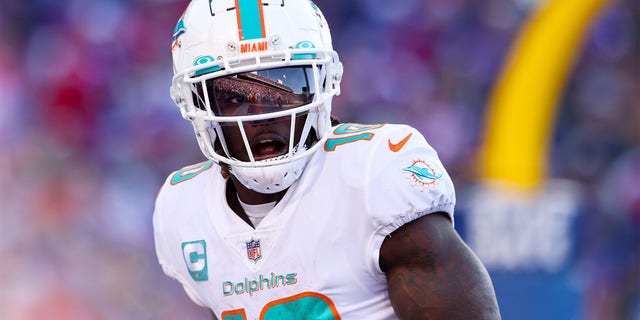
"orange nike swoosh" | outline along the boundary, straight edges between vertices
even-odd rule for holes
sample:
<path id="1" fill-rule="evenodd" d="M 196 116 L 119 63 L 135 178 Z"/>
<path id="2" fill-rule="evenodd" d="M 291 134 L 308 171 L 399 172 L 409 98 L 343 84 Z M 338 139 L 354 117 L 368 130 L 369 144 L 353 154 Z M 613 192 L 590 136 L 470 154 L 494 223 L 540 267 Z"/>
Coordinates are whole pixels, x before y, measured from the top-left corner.
<path id="1" fill-rule="evenodd" d="M 394 152 L 397 152 L 401 150 L 408 141 L 412 135 L 412 133 L 409 133 L 408 135 L 399 142 L 394 144 L 394 142 L 393 144 L 389 138 L 388 143 L 388 145 L 390 150 Z"/>

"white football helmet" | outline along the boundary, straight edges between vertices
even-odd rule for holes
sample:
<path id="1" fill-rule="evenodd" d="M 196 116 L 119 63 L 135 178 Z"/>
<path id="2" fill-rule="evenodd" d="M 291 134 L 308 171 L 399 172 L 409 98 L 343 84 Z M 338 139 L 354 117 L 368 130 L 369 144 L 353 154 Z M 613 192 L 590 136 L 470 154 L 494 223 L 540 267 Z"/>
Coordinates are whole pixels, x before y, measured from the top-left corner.
<path id="1" fill-rule="evenodd" d="M 243 185 L 260 193 L 275 193 L 287 188 L 298 179 L 312 154 L 323 145 L 331 126 L 331 99 L 340 93 L 340 82 L 343 70 L 337 54 L 333 49 L 329 27 L 321 11 L 310 0 L 192 0 L 174 29 L 172 48 L 174 74 L 170 95 L 179 108 L 183 117 L 192 123 L 200 147 L 205 156 L 214 161 L 228 164 L 231 172 Z M 268 132 L 253 140 L 248 133 L 254 127 L 272 123 L 289 123 L 288 141 Z M 230 135 L 243 141 L 229 144 Z"/>

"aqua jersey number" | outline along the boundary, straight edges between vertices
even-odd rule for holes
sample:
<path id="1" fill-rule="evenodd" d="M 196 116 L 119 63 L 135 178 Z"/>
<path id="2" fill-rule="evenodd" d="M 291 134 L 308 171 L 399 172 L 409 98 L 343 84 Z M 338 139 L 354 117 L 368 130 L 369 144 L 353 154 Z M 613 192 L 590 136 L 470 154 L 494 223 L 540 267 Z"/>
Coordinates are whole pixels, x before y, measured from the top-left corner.
<path id="1" fill-rule="evenodd" d="M 372 139 L 375 134 L 371 132 L 363 132 L 366 131 L 377 129 L 383 126 L 382 124 L 368 125 L 359 124 L 353 123 L 346 123 L 341 125 L 334 130 L 334 134 L 339 136 L 339 137 L 327 139 L 325 143 L 325 151 L 330 152 L 335 151 L 338 146 L 347 144 L 362 140 L 368 141 Z"/>
<path id="2" fill-rule="evenodd" d="M 318 293 L 310 292 L 306 292 L 273 301 L 265 305 L 261 312 L 260 317 L 261 320 L 331 320 L 340 320 L 341 318 L 336 309 L 332 301 L 326 296 Z M 222 320 L 246 320 L 245 309 L 237 309 L 239 310 L 226 311 L 222 313 Z"/>

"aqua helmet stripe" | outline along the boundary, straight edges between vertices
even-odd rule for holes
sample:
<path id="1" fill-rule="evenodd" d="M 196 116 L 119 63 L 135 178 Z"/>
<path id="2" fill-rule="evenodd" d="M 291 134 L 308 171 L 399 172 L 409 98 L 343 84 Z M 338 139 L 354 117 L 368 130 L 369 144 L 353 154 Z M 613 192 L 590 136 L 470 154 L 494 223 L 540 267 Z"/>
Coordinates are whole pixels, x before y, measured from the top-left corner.
<path id="1" fill-rule="evenodd" d="M 261 39 L 266 37 L 263 9 L 261 0 L 236 0 L 236 10 L 238 23 L 239 35 L 240 40 L 246 40 Z"/>

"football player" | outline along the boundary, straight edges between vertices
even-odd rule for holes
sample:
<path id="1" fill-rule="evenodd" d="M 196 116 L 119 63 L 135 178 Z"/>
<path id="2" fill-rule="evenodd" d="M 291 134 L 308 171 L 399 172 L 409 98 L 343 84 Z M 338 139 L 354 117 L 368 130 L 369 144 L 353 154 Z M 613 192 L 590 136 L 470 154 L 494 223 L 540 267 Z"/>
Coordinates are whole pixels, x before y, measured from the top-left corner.
<path id="1" fill-rule="evenodd" d="M 209 160 L 171 173 L 158 196 L 153 221 L 157 255 L 165 273 L 179 281 L 194 303 L 210 309 L 215 319 L 500 319 L 493 285 L 483 265 L 456 233 L 453 224 L 455 196 L 453 183 L 434 150 L 420 133 L 407 125 L 339 123 L 331 120 L 331 99 L 339 93 L 343 68 L 333 47 L 328 25 L 320 10 L 309 0 L 193 0 L 177 23 L 172 44 L 174 75 L 170 92 L 183 117 L 192 123 L 199 146 Z"/>

